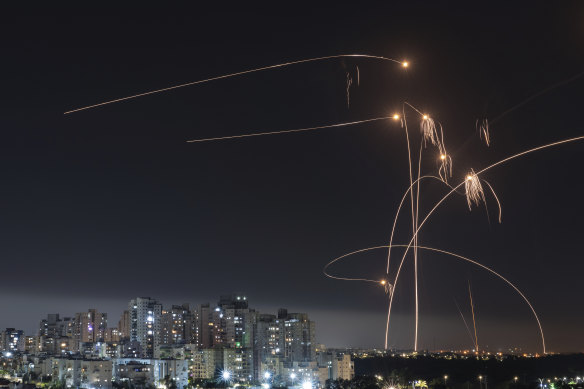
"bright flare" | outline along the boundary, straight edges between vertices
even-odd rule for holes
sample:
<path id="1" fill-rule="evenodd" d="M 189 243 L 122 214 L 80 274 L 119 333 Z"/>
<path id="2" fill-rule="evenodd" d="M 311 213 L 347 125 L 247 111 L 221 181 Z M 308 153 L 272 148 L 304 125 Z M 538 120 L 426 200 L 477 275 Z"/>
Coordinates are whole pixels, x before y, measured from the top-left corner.
<path id="1" fill-rule="evenodd" d="M 402 65 L 405 69 L 406 68 L 409 66 L 409 62 L 405 61 L 403 63 L 402 61 Z"/>
<path id="2" fill-rule="evenodd" d="M 398 120 L 400 119 L 400 115 L 398 114 L 394 114 L 393 117 L 394 120 Z"/>

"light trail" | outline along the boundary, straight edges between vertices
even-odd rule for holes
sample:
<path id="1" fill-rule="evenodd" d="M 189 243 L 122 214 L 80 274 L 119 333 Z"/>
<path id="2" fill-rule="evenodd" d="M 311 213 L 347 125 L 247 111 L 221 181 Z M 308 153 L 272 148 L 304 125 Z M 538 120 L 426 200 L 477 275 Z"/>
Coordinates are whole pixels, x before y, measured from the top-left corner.
<path id="1" fill-rule="evenodd" d="M 502 207 L 498 197 L 495 192 L 491 184 L 486 180 L 482 179 L 482 181 L 486 183 L 490 189 L 493 196 L 497 202 L 499 211 L 499 212 L 498 220 L 500 224 L 502 221 Z"/>
<path id="2" fill-rule="evenodd" d="M 542 341 L 542 345 L 545 355 L 545 339 L 542 326 L 536 311 L 531 303 L 523 293 L 509 280 L 494 270 L 485 265 L 482 264 L 467 257 L 441 249 L 423 246 L 416 246 L 420 249 L 441 253 L 447 255 L 460 259 L 480 267 L 501 279 L 515 290 L 519 294 L 529 307 L 534 316 L 538 326 Z M 386 245 L 376 246 L 352 251 L 334 259 L 325 265 L 323 271 L 327 275 L 326 270 L 329 266 L 338 261 L 349 256 L 360 253 L 380 249 L 386 249 L 390 247 Z M 407 251 L 411 246 L 411 242 L 407 245 L 393 245 L 393 247 L 398 247 L 405 248 Z"/>
<path id="3" fill-rule="evenodd" d="M 470 300 L 471 310 L 472 315 L 474 332 L 475 344 L 475 349 L 477 353 L 479 353 L 478 338 L 476 324 L 474 308 L 474 304 L 473 301 L 471 288 L 470 283 L 470 281 L 468 281 L 469 296 Z"/>
<path id="4" fill-rule="evenodd" d="M 445 195 L 442 199 L 438 201 L 421 222 L 407 246 L 397 271 L 393 284 L 394 291 L 395 290 L 401 269 L 405 260 L 407 253 L 413 242 L 415 237 L 428 219 L 438 207 L 458 189 L 466 183 L 466 178 Z M 581 140 L 584 140 L 584 136 L 579 136 L 554 142 L 533 148 L 513 155 L 488 166 L 476 173 L 477 176 L 494 167 L 498 166 L 511 160 L 530 153 L 552 147 Z M 386 341 L 389 328 L 389 322 L 393 298 L 393 292 L 390 296 L 390 301 L 388 311 L 386 330 Z M 543 353 L 546 354 L 545 341 L 543 337 L 543 330 L 542 335 Z M 538 318 L 538 324 L 541 330 L 541 324 Z M 387 349 L 387 340 L 384 347 Z"/>
<path id="5" fill-rule="evenodd" d="M 417 351 L 418 347 L 418 338 L 419 316 L 419 302 L 418 279 L 418 236 L 416 236 L 414 243 L 414 267 L 415 289 L 415 336 L 414 351 L 418 352 Z M 423 150 L 422 141 L 419 148 L 418 172 L 417 173 L 416 196 L 415 219 L 415 229 L 417 230 L 419 218 L 419 210 L 420 188 L 420 183 L 419 179 L 421 170 L 422 150 Z"/>
<path id="6" fill-rule="evenodd" d="M 290 133 L 303 132 L 316 130 L 323 129 L 343 127 L 372 122 L 390 119 L 393 116 L 387 116 L 385 117 L 381 117 L 361 120 L 357 121 L 340 123 L 335 124 L 311 127 L 296 129 L 283 130 L 266 132 L 257 133 L 253 133 L 238 135 L 218 137 L 207 138 L 188 140 L 185 142 L 189 143 L 193 143 L 215 141 L 235 139 L 268 135 L 274 135 Z"/>
<path id="7" fill-rule="evenodd" d="M 407 148 L 408 154 L 409 177 L 410 183 L 411 188 L 414 184 L 413 182 L 412 167 L 411 150 L 406 116 L 405 107 L 405 103 L 402 107 L 402 111 L 404 127 L 406 135 Z M 416 230 L 416 219 L 414 205 L 414 195 L 413 190 L 410 190 L 411 213 L 412 219 L 412 233 L 414 234 Z M 415 247 L 414 250 L 415 263 L 417 266 L 417 251 Z M 415 274 L 416 288 L 416 305 L 417 303 L 417 273 Z M 414 343 L 414 350 L 417 351 L 417 336 Z M 389 296 L 393 296 L 393 287 L 392 292 Z M 417 335 L 417 326 L 416 324 L 416 334 Z M 416 313 L 416 319 L 417 317 L 417 311 Z M 394 286 L 392 283 L 392 287 Z"/>
<path id="8" fill-rule="evenodd" d="M 559 87 L 570 83 L 584 76 L 584 72 L 581 72 L 565 80 L 556 83 L 538 92 L 519 103 L 503 112 L 492 120 L 492 124 L 496 123 L 505 116 L 540 96 L 554 89 Z"/>
<path id="9" fill-rule="evenodd" d="M 459 312 L 467 331 L 467 333 L 469 336 L 473 345 L 474 347 L 476 343 L 474 338 L 473 337 L 469 327 L 465 318 L 455 298 L 454 300 L 455 304 Z"/>
<path id="10" fill-rule="evenodd" d="M 391 249 L 395 231 L 398 218 L 406 198 L 409 193 L 412 189 L 412 186 L 422 180 L 429 178 L 435 179 L 443 183 L 445 182 L 439 177 L 429 175 L 425 175 L 417 179 L 405 192 L 399 204 L 393 224 L 390 236 L 387 264 L 386 271 L 387 275 L 389 272 L 390 261 L 391 253 Z M 464 196 L 464 193 L 457 192 L 458 195 Z M 452 189 L 453 187 L 445 183 L 445 185 Z"/>
<path id="11" fill-rule="evenodd" d="M 65 115 L 98 107 L 145 96 L 159 93 L 181 88 L 205 83 L 209 82 L 262 71 L 290 66 L 304 63 L 320 61 L 331 59 L 346 58 L 362 58 L 375 59 L 400 64 L 404 67 L 407 67 L 406 62 L 404 62 L 381 56 L 362 54 L 342 54 L 336 55 L 319 57 L 288 62 L 279 64 L 261 67 L 214 77 L 196 81 L 180 84 L 169 87 L 149 91 L 107 101 L 95 104 L 74 109 L 64 112 Z"/>
<path id="12" fill-rule="evenodd" d="M 440 123 L 440 137 L 438 134 L 434 120 L 411 104 L 405 101 L 402 106 L 402 112 L 403 118 L 402 125 L 405 127 L 408 150 L 408 158 L 410 182 L 410 186 L 408 190 L 410 194 L 412 213 L 412 231 L 415 237 L 414 244 L 414 271 L 415 293 L 415 324 L 414 351 L 417 351 L 419 320 L 418 266 L 418 256 L 417 243 L 418 239 L 414 232 L 418 230 L 419 212 L 420 186 L 421 166 L 422 152 L 425 148 L 428 142 L 438 147 L 440 153 L 441 165 L 439 169 L 439 175 L 442 181 L 448 186 L 448 173 L 452 174 L 452 162 L 450 156 L 446 155 L 442 125 Z M 405 110 L 406 106 L 410 108 L 421 116 L 420 127 L 422 138 L 420 143 L 417 180 L 413 181 L 411 150 Z M 394 220 L 390 242 L 391 245 L 396 224 L 404 199 L 402 199 Z M 391 247 L 388 250 L 388 258 L 387 262 L 386 273 L 389 274 Z M 386 345 L 388 340 L 389 318 L 386 324 Z M 414 200 L 413 185 L 416 184 L 416 200 L 414 206 Z M 392 292 L 389 297 L 391 306 L 393 296 Z M 397 115 L 393 115 L 395 120 Z"/>

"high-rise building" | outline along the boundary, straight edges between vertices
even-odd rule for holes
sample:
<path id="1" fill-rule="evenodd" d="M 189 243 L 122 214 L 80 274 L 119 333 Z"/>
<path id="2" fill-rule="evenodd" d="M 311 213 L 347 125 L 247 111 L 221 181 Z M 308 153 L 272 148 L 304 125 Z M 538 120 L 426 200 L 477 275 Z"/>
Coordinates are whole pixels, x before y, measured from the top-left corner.
<path id="1" fill-rule="evenodd" d="M 315 359 L 315 325 L 314 321 L 309 321 L 307 313 L 288 313 L 284 310 L 279 311 L 278 319 L 280 326 L 280 330 L 285 336 L 280 338 L 280 347 L 285 358 L 291 361 L 303 362 L 312 361 Z"/>
<path id="2" fill-rule="evenodd" d="M 173 305 L 170 310 L 162 310 L 161 335 L 161 344 L 170 344 L 191 343 L 193 328 L 193 316 L 187 303 L 182 305 Z"/>
<path id="3" fill-rule="evenodd" d="M 26 341 L 23 330 L 17 330 L 14 328 L 6 328 L 5 331 L 0 332 L 0 350 L 13 353 L 21 351 L 20 352 L 26 351 L 25 350 Z"/>
<path id="4" fill-rule="evenodd" d="M 271 356 L 281 356 L 284 361 L 291 362 L 304 362 L 313 361 L 315 357 L 315 326 L 314 322 L 308 319 L 308 315 L 304 313 L 288 313 L 286 309 L 280 309 L 277 316 L 271 315 L 259 315 L 256 323 L 254 348 L 256 352 L 256 359 L 263 362 L 266 357 Z"/>
<path id="5" fill-rule="evenodd" d="M 105 340 L 107 327 L 107 314 L 98 312 L 96 309 L 89 309 L 88 312 L 76 313 L 74 323 L 73 338 L 79 342 L 86 343 L 102 342 Z"/>
<path id="6" fill-rule="evenodd" d="M 232 295 L 222 295 L 218 304 L 212 313 L 213 323 L 213 346 L 218 346 L 236 348 L 244 348 L 253 347 L 254 340 L 253 339 L 256 314 L 255 310 L 249 308 L 246 296 Z"/>
<path id="7" fill-rule="evenodd" d="M 58 314 L 48 314 L 46 319 L 41 320 L 39 327 L 39 335 L 53 338 L 57 337 L 61 335 L 60 330 L 61 332 L 60 326 L 61 320 Z"/>
<path id="8" fill-rule="evenodd" d="M 121 340 L 122 339 L 129 339 L 130 337 L 130 332 L 131 324 L 129 312 L 128 310 L 124 310 L 122 314 L 118 324 L 118 328 Z"/>
<path id="9" fill-rule="evenodd" d="M 214 325 L 212 319 L 212 310 L 210 307 L 209 303 L 205 303 L 199 305 L 197 309 L 198 317 L 197 325 L 198 339 L 197 344 L 200 348 L 207 349 L 212 347 L 213 343 L 213 329 Z"/>
<path id="10" fill-rule="evenodd" d="M 128 306 L 130 321 L 130 340 L 139 343 L 141 351 L 141 356 L 145 358 L 153 358 L 157 353 L 157 349 L 161 342 L 161 328 L 162 306 L 158 301 L 149 297 L 139 297 L 130 301 Z"/>

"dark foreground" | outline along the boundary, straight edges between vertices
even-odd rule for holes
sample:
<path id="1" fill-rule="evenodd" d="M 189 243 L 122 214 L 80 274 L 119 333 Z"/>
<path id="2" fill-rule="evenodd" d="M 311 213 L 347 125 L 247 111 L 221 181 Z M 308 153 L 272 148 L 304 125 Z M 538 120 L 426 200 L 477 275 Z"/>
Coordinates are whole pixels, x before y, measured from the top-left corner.
<path id="1" fill-rule="evenodd" d="M 475 357 L 462 358 L 451 355 L 443 355 L 436 356 L 396 357 L 377 357 L 359 358 L 355 360 L 355 372 L 357 381 L 351 387 L 371 388 L 395 385 L 412 387 L 412 382 L 421 381 L 418 386 L 426 386 L 438 389 L 442 388 L 465 389 L 530 388 L 553 389 L 584 388 L 584 354 L 555 355 L 533 358 L 510 356 L 499 358 L 479 359 Z"/>

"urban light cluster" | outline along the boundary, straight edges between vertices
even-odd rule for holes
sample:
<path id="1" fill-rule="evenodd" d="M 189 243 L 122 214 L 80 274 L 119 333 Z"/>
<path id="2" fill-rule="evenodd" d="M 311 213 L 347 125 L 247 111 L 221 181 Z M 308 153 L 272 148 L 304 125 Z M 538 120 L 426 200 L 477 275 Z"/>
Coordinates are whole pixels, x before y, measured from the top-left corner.
<path id="1" fill-rule="evenodd" d="M 235 385 L 259 385 L 266 388 L 276 385 L 297 386 L 304 389 L 322 387 L 328 379 L 351 379 L 355 373 L 350 354 L 329 350 L 315 342 L 315 324 L 306 313 L 292 313 L 280 308 L 276 314 L 262 313 L 250 307 L 247 297 L 239 295 L 222 295 L 216 305 L 206 303 L 191 307 L 187 304 L 164 307 L 158 300 L 148 297 L 140 297 L 130 300 L 116 327 L 108 327 L 108 315 L 93 309 L 67 317 L 52 313 L 40 321 L 38 333 L 27 337 L 23 331 L 10 328 L 0 332 L 0 348 L 3 357 L 15 366 L 13 374 L 31 374 L 57 382 L 65 381 L 66 387 L 109 388 L 116 382 L 150 383 L 156 387 L 169 389 L 169 379 L 180 389 L 187 385 L 189 379 L 218 380 Z"/>

